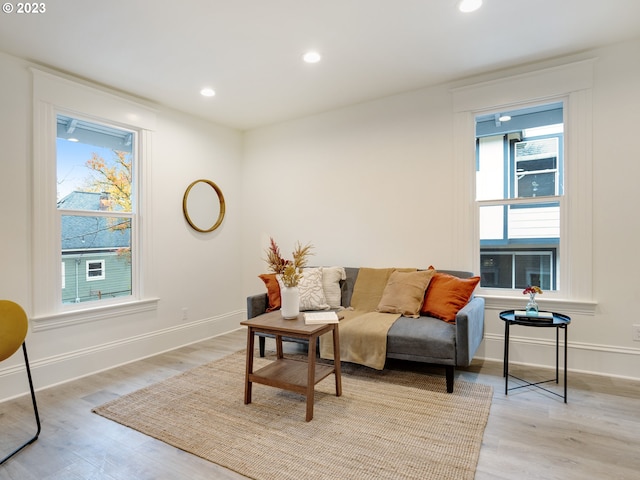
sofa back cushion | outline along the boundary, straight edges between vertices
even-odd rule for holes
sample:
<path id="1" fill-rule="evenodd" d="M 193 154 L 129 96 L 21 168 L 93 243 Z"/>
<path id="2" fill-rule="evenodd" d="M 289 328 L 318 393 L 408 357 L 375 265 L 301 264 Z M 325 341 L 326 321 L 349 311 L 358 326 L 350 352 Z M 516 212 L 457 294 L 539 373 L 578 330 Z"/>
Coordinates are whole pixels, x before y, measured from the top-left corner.
<path id="1" fill-rule="evenodd" d="M 341 304 L 343 307 L 347 307 L 351 305 L 351 300 L 356 280 L 358 275 L 359 269 L 358 267 L 345 267 L 345 272 L 346 276 L 345 280 L 341 282 Z"/>

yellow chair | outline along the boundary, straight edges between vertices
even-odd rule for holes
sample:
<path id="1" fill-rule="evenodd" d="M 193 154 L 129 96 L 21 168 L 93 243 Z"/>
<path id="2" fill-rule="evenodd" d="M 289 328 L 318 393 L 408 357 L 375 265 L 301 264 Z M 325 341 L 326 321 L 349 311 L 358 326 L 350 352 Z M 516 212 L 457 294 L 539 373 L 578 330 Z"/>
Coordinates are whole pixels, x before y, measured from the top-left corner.
<path id="1" fill-rule="evenodd" d="M 25 341 L 28 329 L 28 320 L 26 314 L 20 305 L 8 300 L 0 300 L 0 362 L 10 357 L 22 346 L 27 374 L 30 388 L 37 428 L 36 435 L 0 461 L 0 465 L 24 448 L 34 442 L 39 436 L 41 429 L 40 421 L 27 353 Z"/>

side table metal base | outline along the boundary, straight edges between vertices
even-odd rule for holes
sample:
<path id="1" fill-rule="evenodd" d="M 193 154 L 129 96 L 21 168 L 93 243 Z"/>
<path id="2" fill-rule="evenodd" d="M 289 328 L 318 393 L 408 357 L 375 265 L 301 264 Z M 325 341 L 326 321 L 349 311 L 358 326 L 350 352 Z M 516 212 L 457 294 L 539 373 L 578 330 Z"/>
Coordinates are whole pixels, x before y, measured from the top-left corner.
<path id="1" fill-rule="evenodd" d="M 503 376 L 505 377 L 505 396 L 509 391 L 529 387 L 534 387 L 545 391 L 561 398 L 567 403 L 567 327 L 571 320 L 568 316 L 554 313 L 554 318 L 553 322 L 545 323 L 538 323 L 534 320 L 521 320 L 520 317 L 516 318 L 513 311 L 500 312 L 500 317 L 505 323 L 505 335 Z M 510 324 L 525 326 L 555 328 L 556 330 L 556 372 L 555 379 L 546 380 L 537 382 L 531 382 L 513 375 L 509 374 L 509 354 Z M 563 395 L 542 386 L 544 384 L 552 382 L 559 383 L 559 363 L 560 359 L 559 344 L 559 332 L 561 328 L 564 332 L 564 339 L 563 386 L 564 388 Z M 509 388 L 508 383 L 510 377 L 524 383 L 524 384 Z"/>

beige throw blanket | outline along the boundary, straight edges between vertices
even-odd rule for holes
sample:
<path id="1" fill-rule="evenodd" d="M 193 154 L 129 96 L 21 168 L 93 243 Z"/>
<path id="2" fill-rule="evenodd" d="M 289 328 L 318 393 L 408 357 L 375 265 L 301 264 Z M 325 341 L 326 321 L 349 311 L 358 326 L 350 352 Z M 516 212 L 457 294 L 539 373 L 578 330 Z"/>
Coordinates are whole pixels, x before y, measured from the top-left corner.
<path id="1" fill-rule="evenodd" d="M 388 280 L 395 268 L 383 269 L 360 268 L 355 285 L 351 303 L 352 308 L 341 312 L 344 316 L 339 325 L 340 349 L 340 360 L 356 363 L 380 370 L 384 368 L 386 356 L 387 333 L 392 324 L 399 318 L 400 314 L 381 313 L 375 311 L 379 303 Z M 328 359 L 333 359 L 332 335 L 323 335 L 320 339 L 320 357 Z"/>
<path id="2" fill-rule="evenodd" d="M 396 314 L 373 312 L 366 312 L 358 310 L 347 310 L 340 313 L 344 316 L 339 325 L 340 349 L 340 360 L 368 366 L 381 371 L 384 367 L 386 356 L 386 339 L 388 330 L 400 315 Z M 332 339 L 330 334 L 320 336 L 320 357 L 328 359 L 334 359 Z"/>

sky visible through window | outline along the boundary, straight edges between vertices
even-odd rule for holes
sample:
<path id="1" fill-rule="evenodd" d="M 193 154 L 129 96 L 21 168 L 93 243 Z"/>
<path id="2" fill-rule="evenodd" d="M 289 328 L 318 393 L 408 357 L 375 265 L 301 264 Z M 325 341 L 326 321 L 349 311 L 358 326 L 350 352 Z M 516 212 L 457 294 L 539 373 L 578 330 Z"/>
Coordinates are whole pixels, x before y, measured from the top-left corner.
<path id="1" fill-rule="evenodd" d="M 91 171 L 86 165 L 86 162 L 92 158 L 93 152 L 106 160 L 113 158 L 113 151 L 110 149 L 82 143 L 78 142 L 74 142 L 64 139 L 56 138 L 57 158 L 57 200 L 59 201 L 73 191 L 79 191 L 86 190 L 87 182 L 92 178 Z"/>

